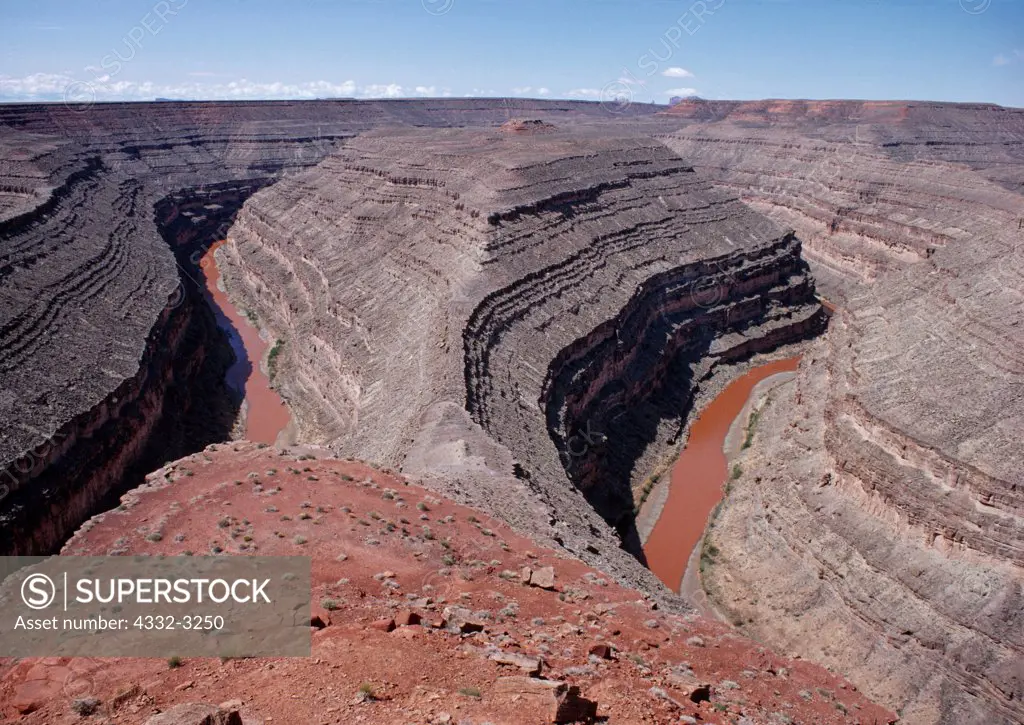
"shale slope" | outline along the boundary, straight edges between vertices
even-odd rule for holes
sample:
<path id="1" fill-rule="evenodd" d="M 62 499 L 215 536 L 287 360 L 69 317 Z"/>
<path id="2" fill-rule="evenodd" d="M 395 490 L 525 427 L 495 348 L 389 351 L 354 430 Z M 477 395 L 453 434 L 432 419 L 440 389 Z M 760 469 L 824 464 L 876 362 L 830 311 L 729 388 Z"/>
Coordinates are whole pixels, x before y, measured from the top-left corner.
<path id="1" fill-rule="evenodd" d="M 315 167 L 253 197 L 240 214 L 221 253 L 228 290 L 285 342 L 278 382 L 295 410 L 303 440 L 447 482 L 454 492 L 631 580 L 656 589 L 653 578 L 621 551 L 607 523 L 636 551 L 631 480 L 647 473 L 683 420 L 698 381 L 717 366 L 819 331 L 825 321 L 794 237 L 707 184 L 683 160 L 652 139 L 590 128 L 523 133 L 517 129 L 373 132 L 355 138 Z"/>
<path id="2" fill-rule="evenodd" d="M 840 308 L 829 332 L 802 367 L 795 387 L 782 389 L 758 421 L 754 448 L 741 463 L 743 472 L 708 541 L 721 554 L 706 567 L 705 583 L 735 621 L 765 642 L 832 664 L 915 723 L 1014 723 L 1024 721 L 1024 644 L 1021 615 L 1024 598 L 1024 447 L 1024 229 L 1024 111 L 996 107 L 911 103 L 806 102 L 714 103 L 688 102 L 670 114 L 677 128 L 663 139 L 716 183 L 772 218 L 797 230 L 820 290 Z"/>

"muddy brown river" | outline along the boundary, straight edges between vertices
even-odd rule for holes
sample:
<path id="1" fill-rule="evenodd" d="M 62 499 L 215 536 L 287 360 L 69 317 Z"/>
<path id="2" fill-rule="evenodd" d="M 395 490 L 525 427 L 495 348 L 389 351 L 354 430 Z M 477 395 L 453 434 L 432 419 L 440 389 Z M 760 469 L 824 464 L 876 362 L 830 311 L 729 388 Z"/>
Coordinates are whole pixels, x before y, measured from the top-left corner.
<path id="1" fill-rule="evenodd" d="M 797 370 L 799 356 L 765 364 L 751 370 L 729 384 L 701 413 L 692 426 L 685 448 L 672 468 L 667 501 L 643 549 L 650 569 L 671 589 L 678 592 L 692 551 L 702 537 L 712 510 L 722 498 L 725 483 L 728 476 L 728 464 L 723 448 L 730 426 L 741 412 L 753 389 L 759 382 L 775 374 Z"/>
<path id="2" fill-rule="evenodd" d="M 206 287 L 218 324 L 228 336 L 235 355 L 235 361 L 227 371 L 226 382 L 230 387 L 244 396 L 247 410 L 244 437 L 251 441 L 273 444 L 290 423 L 290 412 L 283 399 L 270 385 L 270 381 L 260 364 L 268 350 L 268 343 L 261 337 L 257 328 L 231 304 L 226 294 L 218 285 L 220 277 L 214 254 L 223 241 L 214 244 L 204 255 L 201 261 Z"/>

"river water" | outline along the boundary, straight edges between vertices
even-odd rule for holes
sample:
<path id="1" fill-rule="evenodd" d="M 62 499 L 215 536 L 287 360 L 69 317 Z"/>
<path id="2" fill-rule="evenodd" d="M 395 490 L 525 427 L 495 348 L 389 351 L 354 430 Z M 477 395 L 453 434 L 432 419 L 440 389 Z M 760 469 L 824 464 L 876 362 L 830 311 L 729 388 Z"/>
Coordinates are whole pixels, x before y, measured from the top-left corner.
<path id="1" fill-rule="evenodd" d="M 251 441 L 273 444 L 290 423 L 290 412 L 283 399 L 270 385 L 270 381 L 260 364 L 268 350 L 268 343 L 261 337 L 257 328 L 231 304 L 225 292 L 218 287 L 220 276 L 214 254 L 223 241 L 215 243 L 204 255 L 200 263 L 204 274 L 206 291 L 219 326 L 227 334 L 236 359 L 227 372 L 226 381 L 231 388 L 244 396 L 247 410 L 244 437 Z"/>
<path id="2" fill-rule="evenodd" d="M 686 446 L 671 470 L 668 499 L 644 547 L 644 553 L 650 570 L 673 591 L 679 591 L 691 552 L 701 539 L 712 511 L 721 499 L 729 472 L 723 448 L 730 427 L 745 405 L 754 387 L 763 380 L 775 374 L 797 370 L 799 356 L 765 364 L 752 369 L 728 385 L 703 411 L 691 427 Z"/>

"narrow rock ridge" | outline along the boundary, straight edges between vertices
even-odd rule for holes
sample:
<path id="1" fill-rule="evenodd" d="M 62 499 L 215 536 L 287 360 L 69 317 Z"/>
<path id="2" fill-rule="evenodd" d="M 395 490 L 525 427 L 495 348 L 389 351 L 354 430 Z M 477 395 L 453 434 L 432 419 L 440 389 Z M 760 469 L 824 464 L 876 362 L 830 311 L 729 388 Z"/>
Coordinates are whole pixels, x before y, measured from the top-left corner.
<path id="1" fill-rule="evenodd" d="M 663 455 L 669 446 L 654 435 L 659 426 L 681 427 L 695 383 L 714 367 L 813 334 L 825 323 L 795 237 L 710 187 L 684 162 L 655 140 L 605 131 L 561 129 L 527 136 L 496 131 L 408 131 L 361 134 L 314 168 L 265 190 L 247 202 L 220 253 L 227 290 L 277 338 L 288 337 L 277 382 L 294 409 L 302 439 L 421 475 L 451 479 L 458 492 L 524 529 L 552 539 L 615 574 L 659 590 L 652 576 L 616 549 L 623 542 L 637 553 L 630 478 L 646 475 L 652 441 Z M 598 428 L 616 403 L 644 407 L 649 409 L 614 440 Z M 591 444 L 578 470 L 566 454 L 566 441 L 587 424 L 602 444 Z M 616 376 L 626 381 L 622 391 L 603 384 Z M 670 398 L 658 400 L 660 386 L 673 387 Z"/>

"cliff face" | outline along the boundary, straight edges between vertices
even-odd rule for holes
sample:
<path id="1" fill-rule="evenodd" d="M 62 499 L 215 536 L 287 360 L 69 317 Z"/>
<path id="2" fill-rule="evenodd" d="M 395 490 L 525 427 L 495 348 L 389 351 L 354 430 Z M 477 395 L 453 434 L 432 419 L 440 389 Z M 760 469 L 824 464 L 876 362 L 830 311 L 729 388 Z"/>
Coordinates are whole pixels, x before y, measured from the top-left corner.
<path id="1" fill-rule="evenodd" d="M 1023 720 L 1021 607 L 1024 590 L 1024 505 L 1020 432 L 1024 427 L 1024 249 L 1020 218 L 1024 203 L 1024 111 L 931 104 L 780 103 L 688 105 L 665 141 L 703 173 L 768 216 L 796 229 L 819 287 L 839 308 L 830 330 L 800 372 L 795 387 L 776 396 L 757 425 L 755 447 L 741 464 L 744 472 L 708 541 L 722 553 L 706 572 L 704 580 L 733 618 L 764 641 L 832 664 L 915 723 L 1009 723 Z"/>
<path id="2" fill-rule="evenodd" d="M 620 553 L 606 522 L 636 551 L 631 480 L 646 475 L 651 459 L 668 448 L 653 432 L 681 427 L 697 382 L 720 364 L 815 333 L 824 322 L 795 239 L 708 184 L 656 140 L 592 130 L 549 130 L 527 136 L 496 131 L 395 132 L 361 135 L 311 170 L 256 195 L 243 209 L 221 253 L 227 288 L 287 343 L 278 381 L 294 408 L 303 438 L 416 473 L 447 476 L 463 495 L 621 574 L 657 587 L 648 573 Z"/>

